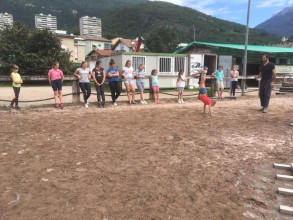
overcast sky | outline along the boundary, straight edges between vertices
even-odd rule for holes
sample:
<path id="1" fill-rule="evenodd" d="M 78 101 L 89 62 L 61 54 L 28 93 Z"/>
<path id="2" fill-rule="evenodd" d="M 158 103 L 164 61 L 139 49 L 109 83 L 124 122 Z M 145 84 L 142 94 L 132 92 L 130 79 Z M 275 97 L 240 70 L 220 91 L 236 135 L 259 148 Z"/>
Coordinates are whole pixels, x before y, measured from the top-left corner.
<path id="1" fill-rule="evenodd" d="M 183 6 L 189 7 L 197 10 L 209 15 L 222 19 L 232 21 L 237 23 L 246 24 L 246 20 L 248 4 L 248 0 L 233 0 L 229 1 L 225 0 L 160 0 Z M 250 27 L 254 27 L 259 24 L 268 19 L 273 15 L 280 11 L 284 8 L 288 6 L 293 5 L 293 0 L 251 0 L 251 8 L 250 23 Z"/>

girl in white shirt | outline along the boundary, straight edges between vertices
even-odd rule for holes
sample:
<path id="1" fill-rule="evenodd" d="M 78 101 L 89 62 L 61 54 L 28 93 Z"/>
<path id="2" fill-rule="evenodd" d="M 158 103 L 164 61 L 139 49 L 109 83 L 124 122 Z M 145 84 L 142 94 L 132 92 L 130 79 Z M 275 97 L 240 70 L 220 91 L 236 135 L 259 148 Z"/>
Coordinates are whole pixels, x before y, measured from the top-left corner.
<path id="1" fill-rule="evenodd" d="M 184 102 L 182 97 L 184 88 L 185 86 L 186 81 L 186 77 L 184 75 L 184 70 L 182 69 L 181 68 L 178 74 L 178 77 L 176 83 L 178 90 L 178 102 L 179 104 L 183 104 L 186 102 Z"/>
<path id="2" fill-rule="evenodd" d="M 136 104 L 134 100 L 135 100 L 135 90 L 134 77 L 133 73 L 134 73 L 133 67 L 131 66 L 131 62 L 132 61 L 128 60 L 127 61 L 124 67 L 123 66 L 123 71 L 122 75 L 124 79 L 124 83 L 127 91 L 128 101 L 129 99 L 129 104 Z M 131 97 L 130 90 L 132 94 L 132 96 Z"/>

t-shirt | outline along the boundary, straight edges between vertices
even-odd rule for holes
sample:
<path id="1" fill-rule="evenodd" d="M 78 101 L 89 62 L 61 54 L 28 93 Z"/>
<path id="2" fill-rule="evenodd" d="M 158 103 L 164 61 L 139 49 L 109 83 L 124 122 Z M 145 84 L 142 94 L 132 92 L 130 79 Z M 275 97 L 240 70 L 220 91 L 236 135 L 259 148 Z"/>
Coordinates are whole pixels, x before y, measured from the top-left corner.
<path id="1" fill-rule="evenodd" d="M 231 74 L 231 81 L 238 81 L 238 78 L 232 78 L 232 74 L 237 75 L 235 76 L 239 76 L 239 72 L 237 70 L 233 71 L 232 69 Z"/>
<path id="2" fill-rule="evenodd" d="M 186 80 L 186 77 L 181 75 L 179 79 L 178 80 L 178 87 L 185 87 L 185 81 L 183 80 Z"/>
<path id="3" fill-rule="evenodd" d="M 215 74 L 216 76 L 218 81 L 223 81 L 223 77 L 224 73 L 223 70 L 219 71 L 221 70 L 216 70 Z"/>
<path id="4" fill-rule="evenodd" d="M 115 74 L 119 71 L 118 70 L 117 68 L 109 68 L 107 71 L 107 75 L 110 74 Z M 114 81 L 119 82 L 119 77 L 117 76 L 109 78 L 108 77 L 108 82 L 116 82 Z"/>
<path id="5" fill-rule="evenodd" d="M 102 83 L 104 75 L 104 69 L 102 68 L 99 69 L 95 68 L 91 71 L 95 73 L 95 77 L 98 83 Z"/>
<path id="6" fill-rule="evenodd" d="M 62 79 L 63 75 L 63 74 L 62 70 L 58 69 L 55 69 L 53 68 L 49 70 L 48 75 L 50 77 L 51 81 L 58 80 L 58 79 Z"/>
<path id="7" fill-rule="evenodd" d="M 144 69 L 142 70 L 137 69 L 136 74 L 138 75 L 136 76 L 144 77 L 145 71 L 144 73 Z M 136 78 L 136 82 L 144 82 L 144 78 Z"/>
<path id="8" fill-rule="evenodd" d="M 158 76 L 157 75 L 155 76 L 151 76 L 152 82 L 152 87 L 157 86 L 159 86 Z"/>
<path id="9" fill-rule="evenodd" d="M 271 80 L 272 78 L 272 73 L 275 68 L 275 65 L 272 63 L 270 62 L 265 65 L 263 64 L 262 63 L 260 69 L 262 80 Z"/>
<path id="10" fill-rule="evenodd" d="M 126 80 L 127 79 L 132 79 L 133 75 L 133 70 L 134 72 L 133 67 L 128 67 L 130 68 L 126 67 L 123 67 L 123 72 Z"/>
<path id="11" fill-rule="evenodd" d="M 82 69 L 84 68 L 79 68 L 75 71 L 77 71 L 81 77 L 81 81 L 80 79 L 79 82 L 84 83 L 90 83 L 89 76 L 88 78 L 90 71 L 90 69 L 88 68 Z"/>
<path id="12" fill-rule="evenodd" d="M 21 80 L 21 78 L 20 74 L 16 72 L 12 72 L 11 74 L 11 78 L 17 80 L 17 81 Z M 21 83 L 16 83 L 12 82 L 12 86 L 15 87 L 20 88 L 21 87 Z"/>

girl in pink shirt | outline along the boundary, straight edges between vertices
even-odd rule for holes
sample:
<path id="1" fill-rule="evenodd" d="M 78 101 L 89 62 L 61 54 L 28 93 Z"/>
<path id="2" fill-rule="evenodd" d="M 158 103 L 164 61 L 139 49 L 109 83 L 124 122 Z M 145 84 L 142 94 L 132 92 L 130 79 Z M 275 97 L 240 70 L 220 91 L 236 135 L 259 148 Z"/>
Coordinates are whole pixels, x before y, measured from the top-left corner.
<path id="1" fill-rule="evenodd" d="M 52 87 L 54 92 L 55 103 L 55 107 L 58 108 L 60 107 L 62 110 L 64 107 L 62 93 L 62 84 L 64 80 L 64 76 L 62 70 L 59 69 L 59 64 L 60 63 L 56 62 L 54 64 L 53 62 L 52 68 L 48 73 L 48 80 Z M 60 100 L 60 104 L 58 104 L 58 99 Z"/>

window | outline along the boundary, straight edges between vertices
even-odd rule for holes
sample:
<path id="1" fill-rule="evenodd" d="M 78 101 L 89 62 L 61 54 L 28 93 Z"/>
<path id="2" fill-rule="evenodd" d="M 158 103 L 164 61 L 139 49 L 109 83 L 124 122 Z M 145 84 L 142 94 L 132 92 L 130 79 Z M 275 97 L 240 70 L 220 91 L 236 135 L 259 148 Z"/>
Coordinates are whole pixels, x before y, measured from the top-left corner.
<path id="1" fill-rule="evenodd" d="M 110 50 L 111 48 L 111 44 L 107 43 L 104 44 L 104 49 L 106 50 Z"/>
<path id="2" fill-rule="evenodd" d="M 137 70 L 140 64 L 144 64 L 145 66 L 145 57 L 137 56 L 133 56 L 132 59 L 132 65 L 135 71 Z"/>
<path id="3" fill-rule="evenodd" d="M 171 58 L 167 57 L 169 58 L 160 58 L 159 67 L 159 72 L 162 73 L 171 73 Z"/>
<path id="4" fill-rule="evenodd" d="M 185 63 L 185 57 L 175 57 L 175 70 L 174 68 L 175 73 L 179 72 L 180 69 L 184 69 Z"/>

